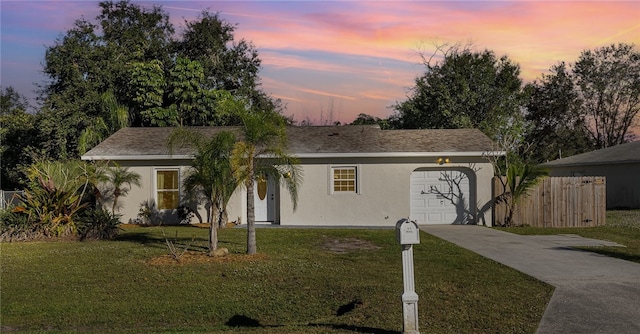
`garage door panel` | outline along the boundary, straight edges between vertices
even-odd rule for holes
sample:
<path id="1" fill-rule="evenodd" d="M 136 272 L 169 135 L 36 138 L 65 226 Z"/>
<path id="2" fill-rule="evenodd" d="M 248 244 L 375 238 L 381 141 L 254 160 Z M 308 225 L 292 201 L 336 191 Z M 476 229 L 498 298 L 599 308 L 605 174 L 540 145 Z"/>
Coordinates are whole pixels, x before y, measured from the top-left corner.
<path id="1" fill-rule="evenodd" d="M 458 214 L 454 213 L 447 213 L 444 218 L 445 218 L 444 221 L 450 222 L 454 222 L 458 218 Z"/>
<path id="2" fill-rule="evenodd" d="M 425 178 L 433 179 L 437 179 L 440 178 L 441 174 L 441 171 L 426 171 L 428 172 L 423 172 Z"/>
<path id="3" fill-rule="evenodd" d="M 417 195 L 426 192 L 428 192 L 424 185 L 417 185 L 417 187 L 416 188 L 412 190 L 412 193 Z"/>
<path id="4" fill-rule="evenodd" d="M 411 212 L 410 217 L 415 220 L 420 224 L 448 224 L 466 222 L 468 214 L 460 211 L 468 211 L 468 202 L 470 189 L 468 176 L 464 172 L 457 170 L 433 170 L 431 171 L 416 171 L 412 173 L 410 180 Z M 456 207 L 464 204 L 465 210 L 460 210 Z"/>
<path id="5" fill-rule="evenodd" d="M 442 223 L 444 222 L 443 217 L 441 213 L 430 213 L 428 214 L 423 216 L 427 218 L 428 221 L 436 223 Z"/>

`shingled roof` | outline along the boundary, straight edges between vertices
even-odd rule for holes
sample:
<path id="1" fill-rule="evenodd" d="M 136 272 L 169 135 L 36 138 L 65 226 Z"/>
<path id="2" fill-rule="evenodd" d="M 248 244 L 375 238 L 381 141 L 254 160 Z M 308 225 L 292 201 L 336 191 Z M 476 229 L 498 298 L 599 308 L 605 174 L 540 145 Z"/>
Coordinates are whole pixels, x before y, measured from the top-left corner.
<path id="1" fill-rule="evenodd" d="M 382 130 L 376 126 L 353 126 L 287 127 L 288 153 L 301 157 L 327 156 L 416 155 L 426 155 L 430 153 L 447 153 L 451 155 L 463 155 L 478 156 L 495 150 L 495 144 L 478 129 L 437 129 L 415 130 Z M 185 158 L 194 153 L 187 147 L 175 148 L 171 155 L 166 145 L 167 139 L 173 128 L 123 128 L 82 156 L 83 160 L 96 160 Z M 230 131 L 240 133 L 240 127 L 193 127 L 192 130 L 200 133 L 204 136 L 211 137 L 222 131 Z"/>
<path id="2" fill-rule="evenodd" d="M 640 141 L 622 144 L 577 155 L 544 163 L 543 166 L 551 167 L 572 166 L 594 165 L 613 164 L 640 163 Z"/>

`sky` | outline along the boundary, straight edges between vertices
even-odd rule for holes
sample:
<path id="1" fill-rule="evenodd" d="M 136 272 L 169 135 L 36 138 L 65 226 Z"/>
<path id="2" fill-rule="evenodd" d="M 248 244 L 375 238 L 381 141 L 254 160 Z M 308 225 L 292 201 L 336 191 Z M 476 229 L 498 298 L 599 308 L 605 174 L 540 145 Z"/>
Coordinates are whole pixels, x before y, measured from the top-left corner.
<path id="1" fill-rule="evenodd" d="M 236 24 L 235 38 L 253 42 L 262 61 L 260 76 L 263 90 L 275 98 L 280 98 L 286 107 L 284 114 L 291 115 L 298 121 L 306 120 L 315 124 L 350 123 L 360 112 L 386 119 L 393 111 L 392 105 L 406 100 L 415 79 L 424 73 L 421 55 L 431 56 L 439 44 L 472 44 L 475 50 L 492 50 L 499 56 L 505 55 L 521 66 L 521 79 L 525 82 L 536 80 L 552 66 L 562 61 L 574 63 L 583 51 L 622 42 L 640 46 L 640 1 L 162 1 L 132 1 L 146 8 L 159 5 L 168 12 L 178 34 L 186 21 L 195 20 L 204 9 L 217 13 L 229 23 Z M 0 0 L 0 85 L 13 88 L 30 99 L 35 97 L 36 84 L 46 80 L 41 72 L 46 48 L 51 46 L 73 26 L 74 21 L 83 17 L 92 21 L 99 13 L 98 1 L 26 1 Z"/>

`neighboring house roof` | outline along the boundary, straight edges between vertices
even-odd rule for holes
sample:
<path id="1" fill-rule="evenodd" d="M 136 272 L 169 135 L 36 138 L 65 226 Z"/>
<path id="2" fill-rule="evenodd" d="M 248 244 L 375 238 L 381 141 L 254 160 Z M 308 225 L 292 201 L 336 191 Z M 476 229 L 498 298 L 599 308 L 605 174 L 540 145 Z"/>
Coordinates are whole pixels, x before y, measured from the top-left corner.
<path id="1" fill-rule="evenodd" d="M 437 129 L 415 130 L 382 130 L 377 126 L 357 126 L 287 127 L 288 153 L 301 157 L 377 156 L 431 156 L 447 154 L 449 156 L 481 156 L 486 153 L 499 154 L 503 152 L 495 152 L 495 144 L 478 129 Z M 123 128 L 111 136 L 82 156 L 82 160 L 141 160 L 190 158 L 193 153 L 189 147 L 175 147 L 171 155 L 166 145 L 167 139 L 173 128 L 164 127 L 160 128 Z M 200 132 L 204 136 L 210 137 L 222 131 L 230 131 L 240 133 L 240 127 L 193 127 L 189 129 Z"/>
<path id="2" fill-rule="evenodd" d="M 640 163 L 640 141 L 635 142 L 627 143 L 572 156 L 565 158 L 556 160 L 542 164 L 543 166 L 550 167 L 579 166 L 588 165 L 620 164 L 631 163 Z"/>

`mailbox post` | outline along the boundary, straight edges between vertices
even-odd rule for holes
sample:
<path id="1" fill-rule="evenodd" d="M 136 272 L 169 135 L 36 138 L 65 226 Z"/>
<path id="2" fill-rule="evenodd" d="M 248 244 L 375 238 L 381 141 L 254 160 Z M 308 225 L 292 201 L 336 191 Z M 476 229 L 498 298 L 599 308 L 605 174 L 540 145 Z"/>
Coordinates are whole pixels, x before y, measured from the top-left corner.
<path id="1" fill-rule="evenodd" d="M 414 284 L 413 244 L 419 244 L 419 229 L 416 223 L 407 219 L 403 218 L 396 223 L 396 238 L 402 247 L 403 281 L 404 291 L 402 295 L 403 309 L 403 333 L 408 334 L 419 334 L 418 317 L 418 296 L 415 291 Z"/>

